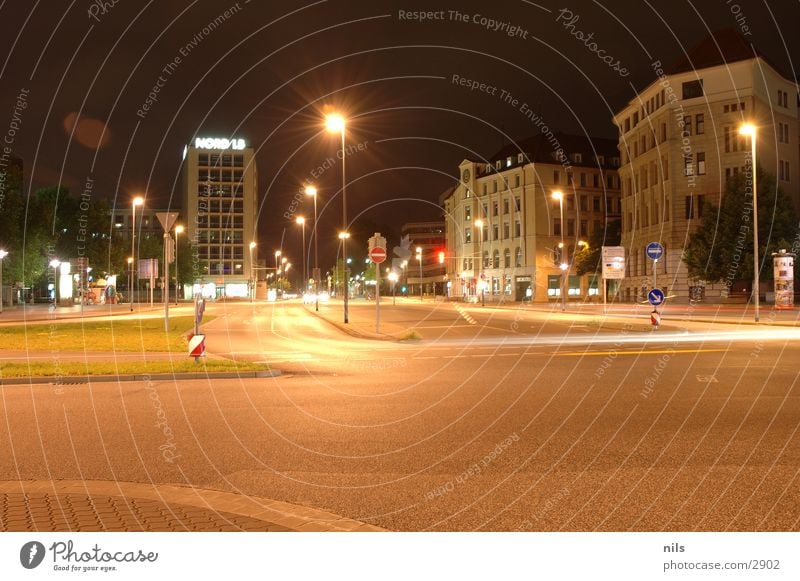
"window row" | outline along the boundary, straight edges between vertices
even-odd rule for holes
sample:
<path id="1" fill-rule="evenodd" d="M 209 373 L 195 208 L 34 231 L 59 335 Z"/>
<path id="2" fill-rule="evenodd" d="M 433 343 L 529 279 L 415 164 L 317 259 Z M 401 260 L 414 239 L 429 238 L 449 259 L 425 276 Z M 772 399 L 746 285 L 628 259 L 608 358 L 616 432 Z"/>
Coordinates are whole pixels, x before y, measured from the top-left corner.
<path id="1" fill-rule="evenodd" d="M 510 222 L 503 223 L 502 228 L 502 239 L 501 236 L 500 224 L 494 224 L 491 229 L 492 239 L 489 238 L 489 226 L 484 225 L 481 234 L 482 238 L 478 239 L 486 242 L 512 238 L 517 238 L 521 237 L 521 221 L 514 221 L 513 236 Z M 464 230 L 464 243 L 471 243 L 473 240 L 472 227 L 466 227 Z"/>
<path id="2" fill-rule="evenodd" d="M 210 214 L 221 213 L 227 214 L 230 213 L 243 213 L 243 200 L 238 199 L 234 200 L 206 199 L 202 199 L 198 201 L 198 213 L 212 213 Z"/>
<path id="3" fill-rule="evenodd" d="M 198 181 L 202 183 L 209 182 L 232 182 L 234 183 L 241 182 L 244 174 L 242 170 L 219 169 L 215 168 L 202 168 L 198 170 Z"/>
<path id="4" fill-rule="evenodd" d="M 225 154 L 221 155 L 215 154 L 204 154 L 202 153 L 198 155 L 198 165 L 201 166 L 224 167 L 244 167 L 244 155 L 235 155 Z"/>
<path id="5" fill-rule="evenodd" d="M 602 187 L 602 178 L 600 173 L 592 173 L 588 174 L 584 172 L 579 172 L 579 187 L 590 187 L 589 181 L 591 180 L 591 187 L 596 188 Z M 606 174 L 605 186 L 609 189 L 615 189 L 619 187 L 619 179 L 610 173 Z M 569 171 L 566 174 L 566 183 L 571 186 L 575 185 L 575 172 Z M 561 183 L 561 177 L 560 170 L 553 170 L 553 184 L 557 185 Z"/>
<path id="6" fill-rule="evenodd" d="M 483 251 L 482 260 L 482 269 L 495 269 L 504 268 L 512 268 L 512 251 L 509 247 L 503 250 L 501 264 L 501 254 L 499 250 L 495 249 L 490 255 L 490 251 Z M 514 267 L 523 267 L 523 252 L 521 247 L 517 247 L 514 251 L 514 259 L 513 261 Z M 475 263 L 472 257 L 463 258 L 463 270 L 474 270 Z"/>
<path id="7" fill-rule="evenodd" d="M 243 264 L 238 262 L 213 262 L 213 261 L 201 266 L 205 274 L 216 275 L 220 275 L 243 274 Z"/>
<path id="8" fill-rule="evenodd" d="M 221 246 L 213 245 L 211 246 L 197 246 L 198 256 L 201 260 L 214 259 L 223 259 L 244 260 L 244 246 Z"/>
<path id="9" fill-rule="evenodd" d="M 241 244 L 244 238 L 242 230 L 199 230 L 197 234 L 197 243 L 202 244 L 227 244 L 236 243 Z"/>
<path id="10" fill-rule="evenodd" d="M 632 251 L 627 264 L 627 276 L 651 276 L 654 272 L 654 268 L 657 268 L 657 274 L 668 274 L 667 252 L 668 250 L 666 244 L 661 243 L 664 250 L 662 258 L 657 261 L 653 261 L 647 254 L 646 247 L 639 248 Z"/>
<path id="11" fill-rule="evenodd" d="M 235 184 L 216 184 L 212 185 L 208 184 L 201 184 L 198 188 L 198 197 L 202 199 L 207 198 L 216 197 L 239 198 L 243 197 L 244 189 L 242 182 Z"/>
<path id="12" fill-rule="evenodd" d="M 656 198 L 651 201 L 647 201 L 630 210 L 623 215 L 622 229 L 627 232 L 631 232 L 636 229 L 644 228 L 664 222 L 669 222 L 671 217 L 670 208 L 670 202 L 669 198 Z"/>
<path id="13" fill-rule="evenodd" d="M 196 222 L 198 227 L 202 229 L 205 228 L 217 229 L 222 228 L 244 228 L 244 216 L 240 214 L 212 215 L 209 215 L 198 215 Z"/>

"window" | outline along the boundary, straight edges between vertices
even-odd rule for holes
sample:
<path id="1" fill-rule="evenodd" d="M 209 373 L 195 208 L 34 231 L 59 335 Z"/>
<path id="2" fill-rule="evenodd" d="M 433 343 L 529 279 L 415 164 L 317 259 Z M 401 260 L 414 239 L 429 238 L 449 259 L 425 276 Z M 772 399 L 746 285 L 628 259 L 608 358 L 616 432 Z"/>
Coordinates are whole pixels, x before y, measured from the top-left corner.
<path id="1" fill-rule="evenodd" d="M 614 188 L 614 180 L 613 175 L 608 175 L 607 178 L 607 187 L 610 188 Z"/>
<path id="2" fill-rule="evenodd" d="M 511 253 L 510 249 L 506 248 L 504 251 L 504 268 L 510 268 L 511 266 Z"/>
<path id="3" fill-rule="evenodd" d="M 503 226 L 503 238 L 507 240 L 510 236 L 510 224 L 506 221 Z"/>
<path id="4" fill-rule="evenodd" d="M 586 173 L 581 173 L 580 176 L 580 183 L 581 187 L 586 187 L 587 183 Z"/>
<path id="5" fill-rule="evenodd" d="M 483 195 L 487 195 L 488 191 L 488 184 L 484 183 L 482 189 L 482 193 Z"/>
<path id="6" fill-rule="evenodd" d="M 580 281 L 581 277 L 576 275 L 570 275 L 568 278 L 568 296 L 580 296 L 581 294 Z"/>
<path id="7" fill-rule="evenodd" d="M 693 200 L 692 196 L 685 196 L 685 217 L 688 221 L 694 217 L 693 204 Z"/>
<path id="8" fill-rule="evenodd" d="M 489 254 L 488 250 L 483 252 L 482 260 L 483 266 L 484 269 L 488 269 L 490 266 L 490 264 Z"/>
<path id="9" fill-rule="evenodd" d="M 698 195 L 697 200 L 697 217 L 702 219 L 704 207 L 705 197 L 704 195 Z"/>
<path id="10" fill-rule="evenodd" d="M 693 167 L 691 154 L 684 156 L 684 176 L 694 176 L 694 167 Z"/>
<path id="11" fill-rule="evenodd" d="M 593 174 L 593 186 L 594 188 L 598 188 L 599 186 L 599 174 Z"/>
<path id="12" fill-rule="evenodd" d="M 580 209 L 583 213 L 588 211 L 588 196 L 584 195 L 580 195 Z"/>
<path id="13" fill-rule="evenodd" d="M 575 223 L 574 219 L 568 219 L 567 224 L 567 236 L 574 236 L 575 234 Z"/>
<path id="14" fill-rule="evenodd" d="M 493 252 L 492 259 L 492 267 L 496 269 L 500 268 L 500 259 L 499 250 L 495 249 Z"/>
<path id="15" fill-rule="evenodd" d="M 471 221 L 471 206 L 466 206 L 464 209 L 464 215 L 465 221 Z"/>
<path id="16" fill-rule="evenodd" d="M 517 247 L 515 253 L 515 266 L 517 267 L 521 267 L 522 265 L 522 249 L 521 247 Z"/>
<path id="17" fill-rule="evenodd" d="M 469 243 L 473 240 L 471 240 L 472 234 L 472 229 L 470 226 L 469 228 L 465 228 L 464 235 L 464 239 L 465 243 Z"/>
<path id="18" fill-rule="evenodd" d="M 510 205 L 509 206 L 509 201 L 508 199 L 504 199 L 503 202 L 503 212 L 504 214 L 508 214 Z"/>
<path id="19" fill-rule="evenodd" d="M 559 184 L 560 182 L 560 173 L 558 170 L 554 170 L 553 173 L 553 183 L 555 184 Z"/>
<path id="20" fill-rule="evenodd" d="M 779 179 L 783 181 L 790 181 L 789 160 L 779 160 Z"/>
<path id="21" fill-rule="evenodd" d="M 492 229 L 493 236 L 492 240 L 498 240 L 499 238 L 499 226 L 496 224 L 493 225 L 493 231 Z"/>
<path id="22" fill-rule="evenodd" d="M 582 155 L 583 154 L 577 153 L 573 155 L 574 163 L 578 164 L 582 163 Z"/>
<path id="23" fill-rule="evenodd" d="M 691 116 L 685 116 L 683 119 L 683 127 L 682 136 L 686 137 L 692 135 L 692 121 Z"/>
<path id="24" fill-rule="evenodd" d="M 598 284 L 599 277 L 595 275 L 590 275 L 588 279 L 588 296 L 599 296 L 599 282 Z"/>
<path id="25" fill-rule="evenodd" d="M 699 152 L 696 154 L 697 162 L 697 175 L 705 175 L 706 171 L 706 167 L 705 152 Z"/>
<path id="26" fill-rule="evenodd" d="M 515 225 L 514 236 L 516 237 L 520 237 L 521 235 L 521 224 L 519 220 L 517 220 L 516 222 L 515 220 Z"/>
<path id="27" fill-rule="evenodd" d="M 518 173 L 515 177 L 515 187 L 519 187 L 520 185 L 520 176 Z"/>
<path id="28" fill-rule="evenodd" d="M 496 193 L 498 190 L 497 182 L 495 179 L 493 182 L 493 193 Z"/>
<path id="29" fill-rule="evenodd" d="M 515 199 L 515 209 L 518 213 L 520 210 L 520 199 L 521 198 L 517 197 Z"/>
<path id="30" fill-rule="evenodd" d="M 599 212 L 600 210 L 600 197 L 596 195 L 593 199 L 593 211 L 595 212 Z"/>
<path id="31" fill-rule="evenodd" d="M 588 236 L 588 220 L 584 219 L 580 221 L 580 236 L 584 237 Z"/>
<path id="32" fill-rule="evenodd" d="M 521 164 L 524 163 L 524 157 L 525 157 L 523 153 L 519 153 L 517 156 L 517 163 Z M 517 179 L 519 179 L 518 177 Z"/>
<path id="33" fill-rule="evenodd" d="M 553 222 L 553 235 L 556 236 L 560 236 L 561 234 L 561 222 L 559 218 L 555 218 Z"/>
<path id="34" fill-rule="evenodd" d="M 695 117 L 695 131 L 696 135 L 704 134 L 704 114 L 697 114 Z"/>
<path id="35" fill-rule="evenodd" d="M 661 138 L 660 140 L 663 144 L 667 139 L 667 124 L 662 122 L 661 127 Z"/>
<path id="36" fill-rule="evenodd" d="M 493 216 L 498 216 L 499 210 L 499 203 L 497 202 L 493 202 L 493 207 L 492 205 L 493 211 Z"/>
<path id="37" fill-rule="evenodd" d="M 561 275 L 548 275 L 548 286 L 547 293 L 548 297 L 556 297 L 560 296 Z"/>
<path id="38" fill-rule="evenodd" d="M 682 85 L 682 99 L 690 99 L 699 97 L 703 96 L 703 83 L 702 79 L 698 80 L 685 82 Z"/>

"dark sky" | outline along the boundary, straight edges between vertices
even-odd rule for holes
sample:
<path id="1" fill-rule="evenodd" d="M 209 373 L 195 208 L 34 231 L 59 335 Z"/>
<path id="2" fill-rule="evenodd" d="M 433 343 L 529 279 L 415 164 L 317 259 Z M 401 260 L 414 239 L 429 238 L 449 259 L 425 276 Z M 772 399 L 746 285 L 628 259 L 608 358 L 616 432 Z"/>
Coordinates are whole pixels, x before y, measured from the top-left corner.
<path id="1" fill-rule="evenodd" d="M 472 2 L 327 0 L 275 2 L 266 0 L 109 0 L 103 1 L 5 0 L 0 5 L 2 55 L 7 55 L 0 70 L 0 133 L 11 121 L 17 96 L 22 89 L 30 91 L 12 149 L 25 160 L 26 185 L 33 189 L 61 182 L 77 192 L 91 175 L 96 193 L 127 207 L 132 196 L 146 191 L 149 205 L 180 205 L 179 174 L 182 148 L 195 135 L 244 137 L 258 152 L 261 245 L 275 247 L 285 227 L 296 238 L 298 229 L 282 218 L 302 182 L 315 180 L 325 200 L 339 193 L 342 179 L 338 165 L 314 180 L 311 172 L 336 152 L 337 139 L 322 131 L 321 120 L 326 107 L 345 111 L 349 117 L 348 141 L 363 148 L 348 158 L 348 214 L 359 223 L 397 230 L 404 220 L 436 218 L 438 194 L 454 183 L 457 164 L 465 157 L 489 156 L 505 143 L 537 133 L 536 126 L 520 111 L 525 103 L 556 130 L 616 138 L 610 119 L 615 109 L 634 96 L 634 89 L 652 81 L 649 65 L 654 59 L 672 63 L 713 30 L 729 27 L 751 32 L 747 38 L 790 76 L 800 64 L 800 4 L 797 0 L 765 1 L 585 2 L 556 3 L 509 0 Z M 592 33 L 597 47 L 631 73 L 626 77 L 615 71 L 570 32 Z M 338 196 L 325 211 L 322 226 L 333 232 L 342 215 Z M 137 114 L 161 75 L 163 86 L 143 119 Z M 498 89 L 472 90 L 453 82 L 454 74 Z M 435 11 L 440 19 L 419 23 L 408 12 Z M 212 30 L 204 28 L 233 6 L 233 13 Z M 514 105 L 501 99 L 503 89 L 519 101 Z M 162 70 L 177 57 L 181 60 L 169 75 Z M 579 18 L 567 30 L 567 10 Z M 493 31 L 482 18 L 497 20 L 499 29 Z"/>

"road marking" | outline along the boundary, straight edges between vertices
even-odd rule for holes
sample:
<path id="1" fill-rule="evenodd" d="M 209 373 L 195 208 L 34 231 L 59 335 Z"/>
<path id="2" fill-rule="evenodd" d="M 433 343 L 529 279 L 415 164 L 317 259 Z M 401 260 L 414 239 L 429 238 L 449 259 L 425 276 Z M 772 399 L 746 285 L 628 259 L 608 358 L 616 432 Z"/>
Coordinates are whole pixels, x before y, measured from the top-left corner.
<path id="1" fill-rule="evenodd" d="M 472 325 L 476 325 L 477 322 L 464 308 L 457 304 L 453 304 L 455 309 L 466 321 Z"/>
<path id="2" fill-rule="evenodd" d="M 552 354 L 554 356 L 594 356 L 617 355 L 645 355 L 668 354 L 693 353 L 725 352 L 725 349 L 688 349 L 684 350 L 655 350 L 619 351 L 585 352 L 569 352 L 561 353 L 557 352 Z"/>

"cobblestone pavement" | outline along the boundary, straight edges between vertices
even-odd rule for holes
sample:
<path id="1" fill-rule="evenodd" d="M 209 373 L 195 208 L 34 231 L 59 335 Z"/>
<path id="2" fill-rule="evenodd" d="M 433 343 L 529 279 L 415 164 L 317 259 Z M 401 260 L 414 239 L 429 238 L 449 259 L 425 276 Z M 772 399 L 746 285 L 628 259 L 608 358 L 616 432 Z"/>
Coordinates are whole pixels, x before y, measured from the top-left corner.
<path id="1" fill-rule="evenodd" d="M 50 482 L 0 482 L 0 531 L 9 532 L 37 531 L 58 532 L 110 532 L 231 531 L 274 532 L 309 531 L 379 531 L 379 528 L 314 509 L 271 500 L 248 497 L 230 493 L 175 486 L 106 482 L 59 481 Z"/>

